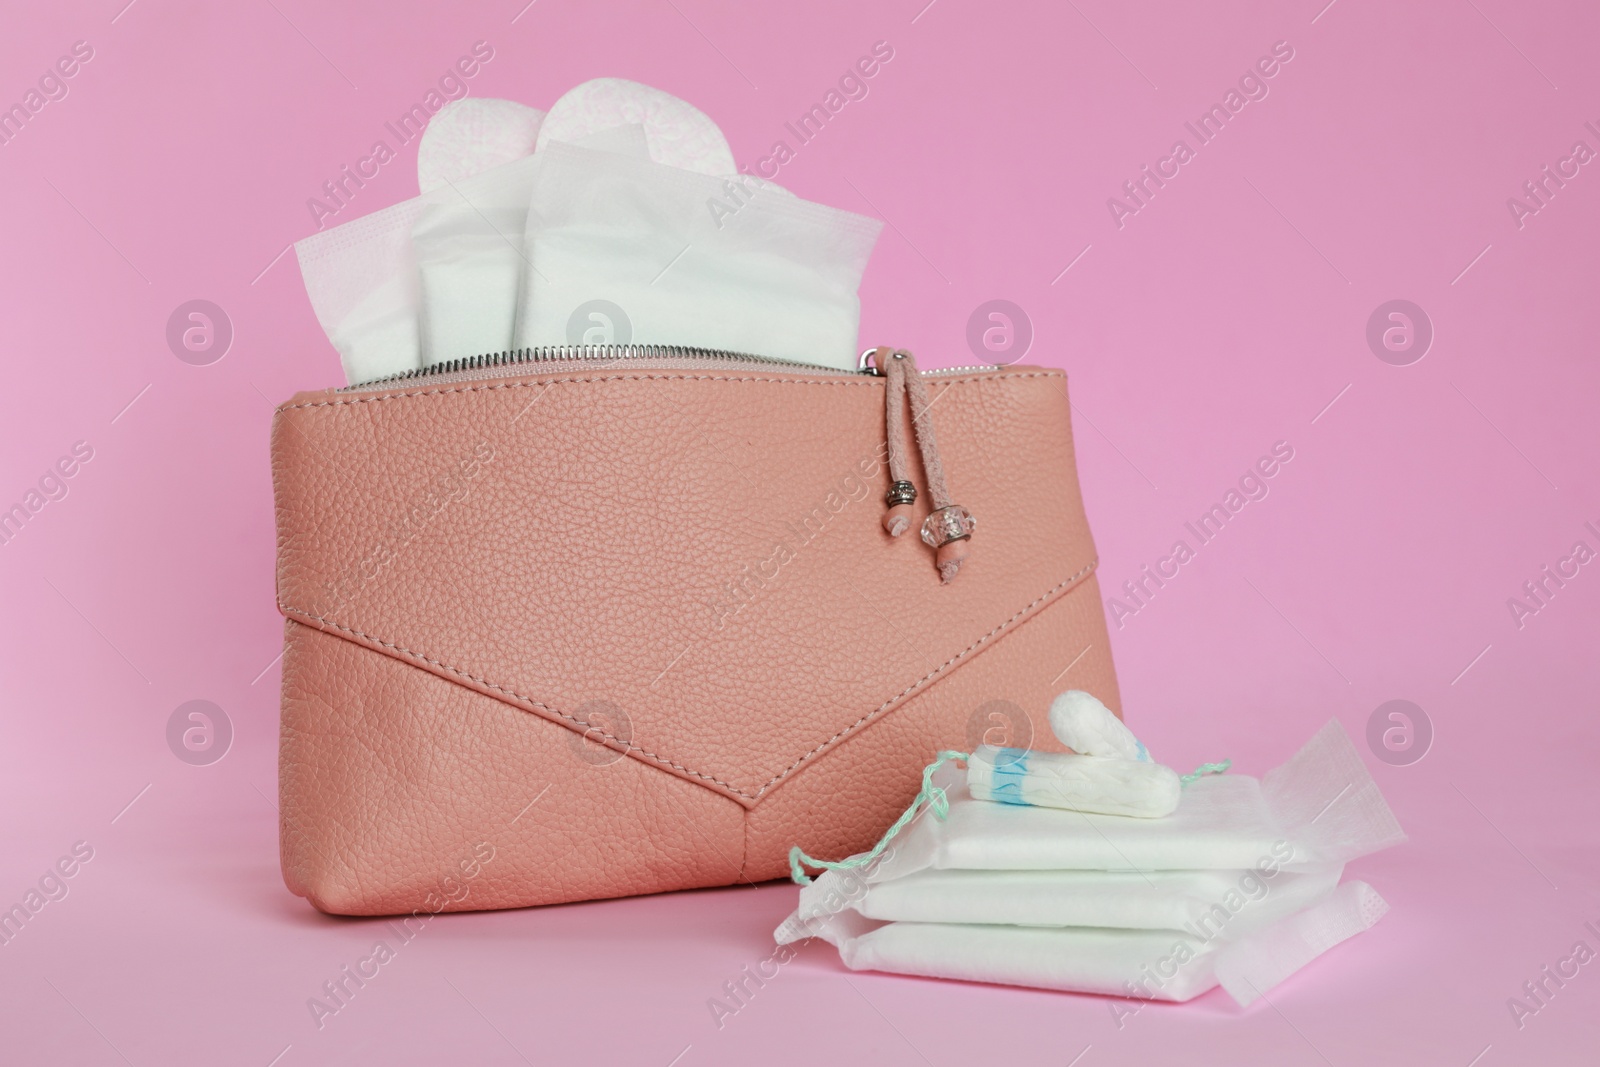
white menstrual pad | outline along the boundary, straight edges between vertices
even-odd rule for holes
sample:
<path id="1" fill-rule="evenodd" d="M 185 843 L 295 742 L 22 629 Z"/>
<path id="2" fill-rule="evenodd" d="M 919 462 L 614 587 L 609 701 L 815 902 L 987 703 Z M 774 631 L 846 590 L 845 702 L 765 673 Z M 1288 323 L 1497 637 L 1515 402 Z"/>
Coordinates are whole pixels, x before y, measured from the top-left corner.
<path id="1" fill-rule="evenodd" d="M 637 123 L 644 127 L 652 161 L 713 176 L 731 176 L 737 171 L 729 146 L 718 127 L 707 115 L 681 99 L 651 87 L 625 79 L 603 78 L 581 83 L 555 102 L 538 131 L 536 151 L 553 141 L 575 143 L 592 134 L 623 124 Z"/>
<path id="2" fill-rule="evenodd" d="M 470 97 L 447 103 L 428 123 L 418 148 L 418 183 L 422 193 L 466 179 L 494 167 L 531 155 L 546 113 L 510 100 Z"/>

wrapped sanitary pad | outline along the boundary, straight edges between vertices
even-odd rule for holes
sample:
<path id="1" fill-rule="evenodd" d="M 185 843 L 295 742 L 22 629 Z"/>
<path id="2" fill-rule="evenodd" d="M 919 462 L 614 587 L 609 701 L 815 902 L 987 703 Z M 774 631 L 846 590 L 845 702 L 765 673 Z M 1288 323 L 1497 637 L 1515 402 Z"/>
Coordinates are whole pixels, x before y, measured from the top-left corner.
<path id="1" fill-rule="evenodd" d="M 919 820 L 895 841 L 893 854 L 875 867 L 872 876 L 882 881 L 925 869 L 1050 870 L 1114 870 L 1243 869 L 1286 844 L 1292 855 L 1280 865 L 1286 870 L 1307 870 L 1342 863 L 1403 841 L 1405 836 L 1343 729 L 1335 719 L 1317 733 L 1295 756 L 1260 780 L 1236 773 L 1197 779 L 1183 787 L 1181 804 L 1166 818 L 1148 819 L 987 802 L 973 798 L 956 770 L 946 768 L 933 781 L 945 786 L 949 802 L 948 818 Z"/>
<path id="2" fill-rule="evenodd" d="M 490 98 L 467 97 L 447 103 L 430 120 L 419 143 L 417 167 L 419 189 L 424 193 L 464 180 L 491 168 L 523 158 L 532 154 L 545 113 L 514 101 Z"/>
<path id="3" fill-rule="evenodd" d="M 851 872 L 827 871 L 801 891 L 797 917 L 819 918 L 847 908 L 871 919 L 915 922 L 1188 930 L 1197 937 L 1208 938 L 1222 932 L 1236 935 L 1271 923 L 1305 907 L 1331 892 L 1338 883 L 1343 865 L 1302 872 L 1285 872 L 1278 866 L 1289 851 L 1285 846 L 1277 855 L 1262 855 L 1256 866 L 1240 870 L 1190 870 L 1140 872 L 927 870 L 901 878 L 867 884 L 855 881 Z"/>
<path id="4" fill-rule="evenodd" d="M 536 157 L 525 157 L 434 189 L 418 197 L 300 240 L 295 246 L 308 296 L 321 325 L 340 354 L 349 383 L 367 382 L 448 359 L 503 351 L 511 347 L 518 298 L 527 266 L 523 243 Z M 647 154 L 641 129 L 625 125 L 592 135 L 592 152 Z"/>
<path id="5" fill-rule="evenodd" d="M 816 936 L 836 946 L 845 965 L 853 970 L 867 970 L 1171 1001 L 1186 1001 L 1220 984 L 1241 1004 L 1247 1005 L 1335 945 L 1372 926 L 1387 910 L 1387 903 L 1367 884 L 1352 880 L 1303 910 L 1236 939 L 1227 937 L 1198 938 L 1190 931 L 1075 927 L 1059 928 L 907 922 L 882 923 L 849 911 L 825 918 L 790 918 L 775 933 L 782 945 Z"/>
<path id="6" fill-rule="evenodd" d="M 725 137 L 711 118 L 685 101 L 653 87 L 624 79 L 599 77 L 575 86 L 556 101 L 537 130 L 537 151 L 542 151 L 554 142 L 582 143 L 593 134 L 625 124 L 641 126 L 648 144 L 647 157 L 666 165 L 715 176 L 733 176 L 737 168 Z"/>
<path id="7" fill-rule="evenodd" d="M 512 349 L 518 297 L 529 269 L 523 249 L 537 159 L 531 156 L 492 168 L 450 185 L 437 195 L 424 198 L 424 207 L 411 232 L 420 285 L 420 363 L 424 365 Z M 582 144 L 592 150 L 649 158 L 642 125 L 621 125 L 589 135 Z M 534 278 L 532 284 L 544 284 L 545 279 Z"/>
<path id="8" fill-rule="evenodd" d="M 320 324 L 339 353 L 348 383 L 359 383 L 420 368 L 419 319 L 420 293 L 411 233 L 429 198 L 451 195 L 447 188 L 404 202 L 303 239 L 295 245 L 307 294 Z"/>
<path id="9" fill-rule="evenodd" d="M 518 348 L 568 344 L 575 313 L 591 301 L 606 300 L 627 315 L 633 341 L 721 349 L 854 371 L 859 313 L 857 286 L 882 225 L 879 221 L 796 198 L 747 175 L 726 179 L 560 143 L 548 143 L 537 150 L 525 245 L 531 269 L 525 271 L 516 340 Z"/>
<path id="10" fill-rule="evenodd" d="M 428 199 L 411 232 L 419 279 L 420 363 L 424 364 L 510 349 L 524 262 L 523 241 L 534 160 L 531 156 L 501 165 L 448 186 Z"/>

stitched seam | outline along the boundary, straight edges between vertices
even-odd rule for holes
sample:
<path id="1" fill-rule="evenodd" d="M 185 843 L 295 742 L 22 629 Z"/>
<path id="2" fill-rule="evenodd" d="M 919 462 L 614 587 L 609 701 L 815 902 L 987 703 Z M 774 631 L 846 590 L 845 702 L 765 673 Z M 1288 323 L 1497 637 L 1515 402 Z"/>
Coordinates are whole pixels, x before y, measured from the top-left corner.
<path id="1" fill-rule="evenodd" d="M 1079 572 L 1051 588 L 957 654 L 876 708 L 809 751 L 763 785 L 751 799 L 758 799 L 773 786 L 831 744 L 849 734 L 947 668 L 968 657 L 981 646 L 1016 623 L 1036 607 L 1077 582 L 1096 568 L 1098 560 L 1092 560 Z"/>
<path id="2" fill-rule="evenodd" d="M 739 863 L 738 876 L 740 880 L 748 882 L 747 871 L 750 852 L 751 822 L 751 811 L 747 809 L 742 812 L 741 825 L 740 845 L 741 853 Z"/>
<path id="3" fill-rule="evenodd" d="M 524 703 L 551 713 L 575 725 L 583 727 L 586 733 L 595 733 L 630 750 L 687 774 L 714 782 L 748 799 L 754 799 L 732 785 L 714 777 L 690 769 L 592 726 L 583 720 L 539 701 L 455 667 L 366 633 L 280 604 L 280 610 L 286 615 L 309 620 L 310 624 L 320 629 L 333 628 L 448 672 L 504 694 Z"/>
<path id="4" fill-rule="evenodd" d="M 438 395 L 543 387 L 559 384 L 596 383 L 619 381 L 715 381 L 822 386 L 877 388 L 877 379 L 843 379 L 781 378 L 754 376 L 637 373 L 600 376 L 583 376 L 523 381 L 498 381 L 417 391 L 281 405 L 275 412 L 312 408 L 346 406 Z M 1066 378 L 1065 372 L 1056 369 L 1032 372 L 935 379 L 928 384 L 935 386 L 991 381 L 1010 381 L 1046 377 Z"/>
<path id="5" fill-rule="evenodd" d="M 561 718 L 643 757 L 691 776 L 714 783 L 752 802 L 757 801 L 772 787 L 818 753 L 879 714 L 949 667 L 970 656 L 974 651 L 1017 622 L 1036 607 L 1076 583 L 1096 568 L 1098 560 L 1092 560 L 1074 575 L 1052 587 L 967 647 L 856 721 L 814 747 L 751 794 L 714 776 L 690 769 L 672 760 L 610 734 L 566 712 L 433 658 L 350 627 L 280 604 L 279 609 L 285 616 L 303 619 L 319 629 L 333 628 L 360 639 L 381 646 L 408 658 L 428 664 Z"/>

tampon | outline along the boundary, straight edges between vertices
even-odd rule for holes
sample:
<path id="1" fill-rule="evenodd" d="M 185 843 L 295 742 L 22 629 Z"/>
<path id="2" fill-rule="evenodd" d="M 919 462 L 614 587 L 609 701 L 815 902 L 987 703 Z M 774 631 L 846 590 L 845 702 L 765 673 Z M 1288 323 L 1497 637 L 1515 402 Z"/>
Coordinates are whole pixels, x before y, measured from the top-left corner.
<path id="1" fill-rule="evenodd" d="M 1178 807 L 1181 788 L 1179 777 L 1171 768 L 1149 762 L 983 745 L 976 749 L 968 762 L 967 783 L 973 798 L 1009 804 L 1067 809 L 1098 814 L 1157 818 L 1171 814 Z"/>

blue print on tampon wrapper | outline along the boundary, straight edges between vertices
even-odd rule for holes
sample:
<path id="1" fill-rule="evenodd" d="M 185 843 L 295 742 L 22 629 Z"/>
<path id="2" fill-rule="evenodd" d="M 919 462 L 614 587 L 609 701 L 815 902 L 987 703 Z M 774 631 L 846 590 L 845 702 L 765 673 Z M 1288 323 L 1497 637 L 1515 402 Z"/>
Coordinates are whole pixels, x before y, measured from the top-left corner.
<path id="1" fill-rule="evenodd" d="M 1135 739 L 1135 743 L 1137 748 L 1136 756 L 1136 760 L 1142 762 L 1150 762 L 1151 758 L 1146 748 L 1142 742 Z"/>
<path id="2" fill-rule="evenodd" d="M 1023 799 L 1023 780 L 1027 777 L 1028 749 L 1001 748 L 994 755 L 994 783 L 992 800 L 1015 805 L 1026 805 L 1027 801 Z"/>

